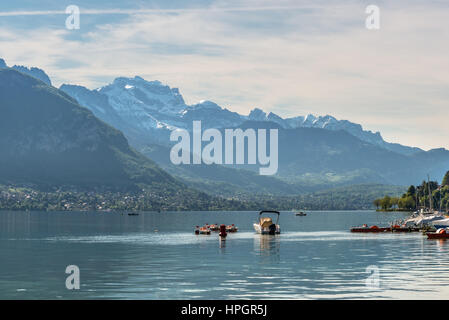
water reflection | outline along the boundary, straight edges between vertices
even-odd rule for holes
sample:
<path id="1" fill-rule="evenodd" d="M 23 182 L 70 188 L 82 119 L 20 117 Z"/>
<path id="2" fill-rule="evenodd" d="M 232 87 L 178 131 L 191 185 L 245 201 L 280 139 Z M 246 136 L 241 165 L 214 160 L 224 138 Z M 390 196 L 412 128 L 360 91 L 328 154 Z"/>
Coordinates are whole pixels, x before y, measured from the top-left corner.
<path id="1" fill-rule="evenodd" d="M 447 250 L 448 243 L 447 239 L 439 239 L 435 240 L 431 239 L 434 241 L 436 241 L 437 249 L 440 252 L 448 251 Z M 430 241 L 432 240 L 427 240 Z M 446 250 L 444 250 L 445 248 Z"/>
<path id="2" fill-rule="evenodd" d="M 262 256 L 273 256 L 279 258 L 280 252 L 280 237 L 278 236 L 266 235 L 255 235 L 254 240 L 254 248 L 257 253 Z"/>
<path id="3" fill-rule="evenodd" d="M 226 238 L 223 239 L 222 237 L 218 237 L 219 239 L 219 248 L 224 249 L 226 246 Z M 225 251 L 223 250 L 222 250 L 223 252 Z"/>

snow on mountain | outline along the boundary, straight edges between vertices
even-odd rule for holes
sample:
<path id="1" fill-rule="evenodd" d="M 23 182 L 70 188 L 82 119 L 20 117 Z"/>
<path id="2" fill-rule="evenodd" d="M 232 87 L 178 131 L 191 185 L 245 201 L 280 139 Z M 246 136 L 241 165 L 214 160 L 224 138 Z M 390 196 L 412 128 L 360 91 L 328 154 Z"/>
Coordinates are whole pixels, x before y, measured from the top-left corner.
<path id="1" fill-rule="evenodd" d="M 248 116 L 241 115 L 224 108 L 209 100 L 205 100 L 193 105 L 186 105 L 182 96 L 177 88 L 172 88 L 157 81 L 147 81 L 137 76 L 133 78 L 119 77 L 110 84 L 95 90 L 91 90 L 77 86 L 62 85 L 61 89 L 79 101 L 83 105 L 92 110 L 95 115 L 125 132 L 129 136 L 142 136 L 146 134 L 149 139 L 155 139 L 159 141 L 168 141 L 169 132 L 177 128 L 191 128 L 193 120 L 201 120 L 203 128 L 231 128 L 241 125 L 245 120 L 274 122 L 286 129 L 305 128 L 317 128 L 335 131 L 343 130 L 362 140 L 402 154 L 411 154 L 422 150 L 421 149 L 385 142 L 379 132 L 375 132 L 364 130 L 361 125 L 345 120 L 338 120 L 331 115 L 319 116 L 312 115 L 292 117 L 285 119 L 271 112 L 267 113 L 258 108 L 253 109 Z"/>
<path id="2" fill-rule="evenodd" d="M 205 109 L 214 110 L 218 110 L 222 109 L 220 106 L 213 102 L 208 100 L 203 100 L 198 103 L 198 104 L 191 106 L 191 108 L 198 109 Z"/>
<path id="3" fill-rule="evenodd" d="M 186 106 L 182 96 L 177 88 L 171 88 L 158 81 L 147 81 L 140 77 L 137 76 L 133 78 L 127 78 L 121 77 L 114 80 L 112 84 L 106 86 L 99 89 L 98 91 L 108 96 L 111 104 L 116 110 L 127 109 L 139 110 L 142 108 L 161 113 L 175 114 L 180 112 L 185 109 Z"/>
<path id="4" fill-rule="evenodd" d="M 384 140 L 379 132 L 375 132 L 364 130 L 360 124 L 353 123 L 347 120 L 338 120 L 334 117 L 329 115 L 321 116 L 316 116 L 309 114 L 306 116 L 300 116 L 284 119 L 275 114 L 270 112 L 268 115 L 262 110 L 258 108 L 254 108 L 247 117 L 249 120 L 260 121 L 271 121 L 277 123 L 286 129 L 304 128 L 317 128 L 331 130 L 333 131 L 342 130 L 347 132 L 363 141 L 380 146 L 391 151 L 407 155 L 422 151 L 421 149 L 401 145 L 393 143 L 389 143 Z"/>
<path id="5" fill-rule="evenodd" d="M 96 116 L 127 132 L 141 131 L 146 132 L 161 129 L 173 130 L 177 128 L 169 123 L 171 119 L 181 116 L 180 112 L 187 107 L 178 89 L 173 89 L 164 85 L 158 81 L 146 81 L 140 77 L 128 78 L 121 77 L 115 79 L 112 84 L 93 90 L 78 86 L 68 85 L 62 85 L 60 89 L 77 99 L 80 104 L 92 110 Z"/>
<path id="6" fill-rule="evenodd" d="M 395 152 L 408 155 L 422 151 L 421 149 L 385 142 L 380 133 L 364 130 L 360 124 L 353 123 L 347 120 L 338 120 L 330 115 L 320 116 L 311 115 L 283 118 L 271 112 L 267 113 L 258 108 L 253 109 L 248 116 L 238 114 L 220 106 L 212 101 L 205 100 L 193 105 L 186 105 L 182 96 L 177 88 L 172 88 L 157 81 L 148 81 L 136 75 L 134 78 L 118 77 L 110 84 L 95 90 L 90 90 L 81 86 L 63 84 L 60 88 L 78 101 L 82 105 L 88 108 L 99 118 L 132 136 L 139 136 L 150 133 L 157 140 L 165 140 L 169 132 L 177 128 L 190 128 L 193 120 L 202 120 L 203 127 L 230 128 L 240 126 L 245 120 L 274 122 L 287 129 L 306 127 L 311 128 L 318 128 L 336 131 L 343 130 L 362 140 L 382 147 Z M 41 80 L 50 85 L 51 81 L 47 74 L 39 68 L 20 66 L 14 65 L 13 69 L 32 76 Z M 8 68 L 4 60 L 0 58 L 0 68 Z"/>
<path id="7" fill-rule="evenodd" d="M 203 101 L 195 105 L 189 106 L 183 111 L 182 117 L 182 121 L 185 123 L 185 127 L 190 128 L 194 120 L 198 120 L 202 121 L 202 128 L 231 128 L 239 125 L 245 121 L 245 118 L 238 114 L 220 106 L 210 101 Z"/>

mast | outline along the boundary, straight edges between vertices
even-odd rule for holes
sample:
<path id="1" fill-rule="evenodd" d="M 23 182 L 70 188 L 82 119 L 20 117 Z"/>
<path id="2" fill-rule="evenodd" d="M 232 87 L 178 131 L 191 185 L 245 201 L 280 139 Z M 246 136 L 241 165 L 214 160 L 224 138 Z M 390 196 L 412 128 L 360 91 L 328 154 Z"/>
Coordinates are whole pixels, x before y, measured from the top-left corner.
<path id="1" fill-rule="evenodd" d="M 415 198 L 415 207 L 417 211 L 418 209 L 418 196 L 416 191 Z"/>
<path id="2" fill-rule="evenodd" d="M 432 196 L 430 184 L 430 179 L 429 175 L 427 175 L 428 177 L 428 185 L 429 199 L 430 211 L 432 211 Z"/>

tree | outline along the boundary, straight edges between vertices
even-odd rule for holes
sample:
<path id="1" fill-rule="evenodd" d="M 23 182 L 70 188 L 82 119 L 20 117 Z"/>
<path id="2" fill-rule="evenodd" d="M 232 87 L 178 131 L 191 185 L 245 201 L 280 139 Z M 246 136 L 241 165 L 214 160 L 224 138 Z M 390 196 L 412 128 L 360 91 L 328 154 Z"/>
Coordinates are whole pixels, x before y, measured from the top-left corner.
<path id="1" fill-rule="evenodd" d="M 414 185 L 412 185 L 408 188 L 407 195 L 411 196 L 415 196 L 416 192 L 416 189 Z"/>
<path id="2" fill-rule="evenodd" d="M 394 206 L 398 207 L 399 202 L 399 198 L 395 197 L 392 197 L 390 200 L 390 202 L 391 206 L 396 207 Z"/>
<path id="3" fill-rule="evenodd" d="M 445 186 L 449 186 L 449 170 L 445 175 L 442 181 L 442 185 Z"/>
<path id="4" fill-rule="evenodd" d="M 411 210 L 415 208 L 415 200 L 412 196 L 408 196 L 400 199 L 399 200 L 398 204 L 399 208 L 409 210 Z"/>
<path id="5" fill-rule="evenodd" d="M 376 207 L 377 210 L 381 204 L 381 199 L 375 199 L 373 202 L 373 203 Z"/>
<path id="6" fill-rule="evenodd" d="M 391 199 L 392 198 L 387 195 L 388 196 L 386 196 L 380 200 L 380 204 L 383 210 L 387 210 L 391 208 L 392 206 Z"/>

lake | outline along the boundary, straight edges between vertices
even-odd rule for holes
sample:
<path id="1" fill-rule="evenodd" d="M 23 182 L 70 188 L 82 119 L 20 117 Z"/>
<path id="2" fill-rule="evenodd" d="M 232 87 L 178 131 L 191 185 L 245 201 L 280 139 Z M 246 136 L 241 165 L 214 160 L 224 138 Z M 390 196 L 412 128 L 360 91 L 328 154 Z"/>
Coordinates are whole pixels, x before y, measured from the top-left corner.
<path id="1" fill-rule="evenodd" d="M 351 234 L 348 228 L 363 224 L 387 225 L 392 220 L 405 217 L 405 213 L 379 213 L 371 211 L 325 212 L 310 212 L 304 217 L 297 217 L 291 212 L 282 212 L 280 218 L 282 234 L 277 236 L 262 236 L 254 233 L 252 225 L 258 216 L 258 212 L 188 212 L 142 213 L 138 216 L 116 213 L 82 212 L 7 212 L 0 212 L 0 299 L 374 299 L 378 298 L 409 299 L 449 299 L 449 241 L 429 240 L 420 233 Z M 193 232 L 194 226 L 207 223 L 235 223 L 240 231 L 229 235 L 225 244 L 220 244 L 217 234 L 197 236 Z M 80 290 L 67 290 L 65 283 L 68 276 L 65 272 L 68 265 L 77 265 L 80 271 Z"/>

